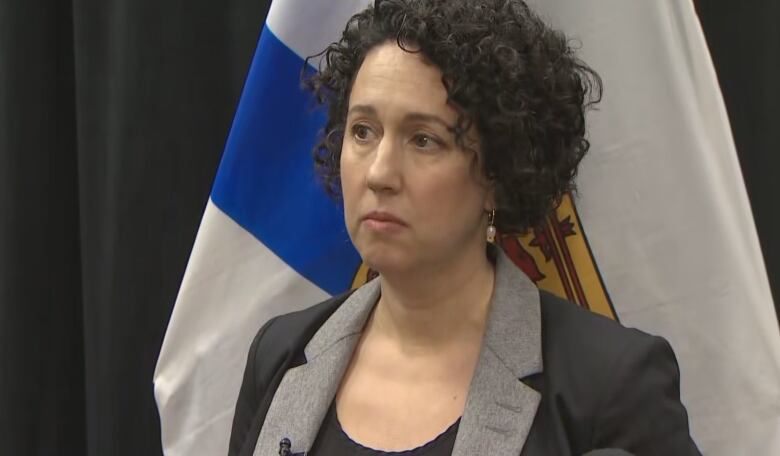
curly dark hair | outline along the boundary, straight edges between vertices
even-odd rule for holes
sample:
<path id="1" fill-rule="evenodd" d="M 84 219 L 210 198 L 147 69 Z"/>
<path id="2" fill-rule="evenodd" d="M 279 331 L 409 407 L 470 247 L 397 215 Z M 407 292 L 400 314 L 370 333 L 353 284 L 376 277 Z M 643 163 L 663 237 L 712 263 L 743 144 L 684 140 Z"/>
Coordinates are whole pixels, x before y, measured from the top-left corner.
<path id="1" fill-rule="evenodd" d="M 574 48 L 564 34 L 549 27 L 521 0 L 376 0 L 374 5 L 351 17 L 340 39 L 312 58 L 321 57 L 319 72 L 304 81 L 304 85 L 315 94 L 316 102 L 328 106 L 328 117 L 323 136 L 314 149 L 315 166 L 329 194 L 340 197 L 340 156 L 351 87 L 367 53 L 377 45 L 394 41 L 404 50 L 420 53 L 443 72 L 442 81 L 447 91 L 448 101 L 460 114 L 453 131 L 459 147 L 464 147 L 464 136 L 472 124 L 476 126 L 482 149 L 480 170 L 494 187 L 496 207 L 495 223 L 499 232 L 519 234 L 540 225 L 567 192 L 575 190 L 574 178 L 579 164 L 590 146 L 585 136 L 585 110 L 601 100 L 602 86 L 600 76 L 575 56 Z"/>

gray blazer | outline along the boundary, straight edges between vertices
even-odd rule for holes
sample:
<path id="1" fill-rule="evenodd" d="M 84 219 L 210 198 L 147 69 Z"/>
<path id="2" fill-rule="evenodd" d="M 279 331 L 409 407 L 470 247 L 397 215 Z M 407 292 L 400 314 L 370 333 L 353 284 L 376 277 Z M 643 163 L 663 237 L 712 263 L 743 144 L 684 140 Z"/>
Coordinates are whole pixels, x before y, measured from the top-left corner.
<path id="1" fill-rule="evenodd" d="M 541 306 L 539 289 L 501 252 L 496 257 L 496 279 L 483 342 L 453 449 L 453 456 L 540 454 L 578 454 L 597 447 L 621 447 L 640 455 L 647 447 L 667 452 L 646 454 L 699 454 L 688 434 L 687 416 L 680 402 L 676 362 L 665 341 L 624 327 L 543 293 L 542 298 L 553 303 Z M 310 451 L 368 317 L 380 294 L 379 281 L 375 279 L 348 295 L 287 316 L 279 317 L 265 325 L 253 342 L 234 419 L 230 454 L 277 455 L 281 437 L 291 439 L 293 453 Z M 646 376 L 642 366 L 659 357 L 666 360 L 662 369 L 650 369 L 655 384 L 629 385 L 646 391 L 621 393 L 625 386 L 611 385 L 619 397 L 615 407 L 600 389 L 611 387 L 607 376 L 583 388 L 570 369 L 572 364 L 590 363 L 576 375 L 605 375 L 604 365 L 612 365 L 619 382 L 635 382 Z M 624 399 L 630 408 L 670 403 L 648 413 L 648 420 L 665 419 L 669 425 L 660 426 L 637 421 L 635 429 L 619 412 Z M 609 426 L 627 425 L 624 438 L 603 439 L 598 435 L 599 409 L 619 421 L 603 428 L 605 435 L 614 435 Z M 627 362 L 625 375 L 618 360 L 632 359 L 635 351 L 638 363 Z M 555 368 L 547 373 L 543 362 L 550 356 Z M 642 415 L 643 410 L 629 410 L 625 415 Z M 620 345 L 633 347 L 628 356 Z M 542 309 L 551 308 L 549 318 Z M 649 394 L 647 400 L 635 397 Z"/>

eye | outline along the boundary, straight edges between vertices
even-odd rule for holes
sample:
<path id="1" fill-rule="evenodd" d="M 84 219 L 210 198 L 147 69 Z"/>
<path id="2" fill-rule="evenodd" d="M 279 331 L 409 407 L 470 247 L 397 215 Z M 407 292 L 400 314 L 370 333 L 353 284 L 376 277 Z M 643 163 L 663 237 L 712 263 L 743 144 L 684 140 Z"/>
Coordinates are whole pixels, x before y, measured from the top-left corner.
<path id="1" fill-rule="evenodd" d="M 373 132 L 369 126 L 364 124 L 354 124 L 351 129 L 352 136 L 356 141 L 360 143 L 364 143 L 370 141 L 373 134 Z"/>
<path id="2" fill-rule="evenodd" d="M 413 144 L 418 148 L 423 149 L 431 149 L 442 145 L 440 141 L 433 137 L 427 134 L 419 133 L 414 135 L 412 139 Z"/>

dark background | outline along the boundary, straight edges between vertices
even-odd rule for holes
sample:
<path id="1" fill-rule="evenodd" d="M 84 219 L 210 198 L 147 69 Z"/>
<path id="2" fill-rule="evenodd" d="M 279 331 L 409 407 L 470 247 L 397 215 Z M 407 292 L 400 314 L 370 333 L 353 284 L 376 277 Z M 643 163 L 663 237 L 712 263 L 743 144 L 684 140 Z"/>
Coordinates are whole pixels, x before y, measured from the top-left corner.
<path id="1" fill-rule="evenodd" d="M 152 393 L 152 375 L 165 330 L 269 1 L 251 0 L 0 0 L 0 455 L 161 455 L 159 421 Z M 707 0 L 697 5 L 723 90 L 774 294 L 780 285 L 780 219 L 773 200 L 775 171 L 780 170 L 778 125 L 780 100 L 780 29 L 773 23 L 780 15 L 780 3 Z"/>

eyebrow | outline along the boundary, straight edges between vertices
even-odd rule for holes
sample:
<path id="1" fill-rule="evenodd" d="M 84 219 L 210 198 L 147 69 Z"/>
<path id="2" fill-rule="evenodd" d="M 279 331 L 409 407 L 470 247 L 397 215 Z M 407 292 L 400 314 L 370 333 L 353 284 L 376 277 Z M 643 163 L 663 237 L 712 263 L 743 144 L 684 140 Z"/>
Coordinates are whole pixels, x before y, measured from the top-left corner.
<path id="1" fill-rule="evenodd" d="M 412 112 L 404 115 L 404 121 L 419 122 L 431 122 L 440 124 L 448 130 L 452 130 L 454 128 L 441 118 L 435 115 L 417 112 Z M 354 105 L 349 109 L 348 114 L 355 112 L 373 116 L 377 115 L 376 109 L 370 105 Z"/>

